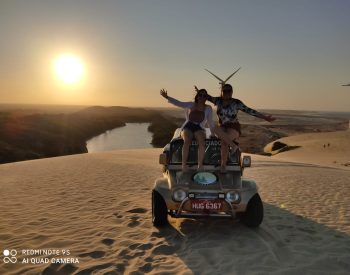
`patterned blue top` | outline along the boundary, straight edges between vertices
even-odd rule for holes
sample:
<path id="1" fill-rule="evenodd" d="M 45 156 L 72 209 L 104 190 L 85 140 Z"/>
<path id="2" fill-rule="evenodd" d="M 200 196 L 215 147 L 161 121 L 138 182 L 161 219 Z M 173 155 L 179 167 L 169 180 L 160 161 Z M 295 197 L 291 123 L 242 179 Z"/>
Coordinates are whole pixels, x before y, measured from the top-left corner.
<path id="1" fill-rule="evenodd" d="M 238 111 L 240 110 L 255 117 L 264 118 L 264 115 L 255 110 L 248 107 L 241 101 L 237 99 L 233 98 L 231 98 L 230 103 L 225 105 L 224 104 L 222 97 L 213 97 L 209 95 L 208 94 L 207 100 L 211 102 L 216 106 L 217 106 L 217 113 L 219 120 L 220 125 L 222 125 L 228 123 L 233 123 L 238 122 L 237 117 Z"/>

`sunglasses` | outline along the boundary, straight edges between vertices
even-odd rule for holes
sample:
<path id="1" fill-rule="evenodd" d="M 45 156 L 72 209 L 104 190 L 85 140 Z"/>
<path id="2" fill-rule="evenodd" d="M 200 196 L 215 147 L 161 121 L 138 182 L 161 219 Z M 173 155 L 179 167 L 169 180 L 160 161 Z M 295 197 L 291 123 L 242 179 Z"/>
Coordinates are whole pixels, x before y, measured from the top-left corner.
<path id="1" fill-rule="evenodd" d="M 206 98 L 207 96 L 208 95 L 204 93 L 200 93 L 199 92 L 198 97 L 202 97 Z"/>
<path id="2" fill-rule="evenodd" d="M 233 91 L 230 89 L 223 89 L 223 93 L 231 93 Z"/>

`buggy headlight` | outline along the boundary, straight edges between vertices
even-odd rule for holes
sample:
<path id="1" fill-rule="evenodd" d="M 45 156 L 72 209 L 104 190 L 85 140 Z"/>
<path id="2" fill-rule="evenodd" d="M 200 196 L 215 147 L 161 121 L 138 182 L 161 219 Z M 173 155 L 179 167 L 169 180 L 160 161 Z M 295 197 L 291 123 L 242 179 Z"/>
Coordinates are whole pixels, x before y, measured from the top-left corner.
<path id="1" fill-rule="evenodd" d="M 184 200 L 185 199 L 187 195 L 186 192 L 182 189 L 178 189 L 173 192 L 173 197 L 174 201 L 175 201 L 179 202 Z"/>
<path id="2" fill-rule="evenodd" d="M 234 203 L 236 203 L 240 201 L 240 196 L 238 192 L 232 191 L 230 191 L 226 193 L 226 198 L 229 202 Z"/>

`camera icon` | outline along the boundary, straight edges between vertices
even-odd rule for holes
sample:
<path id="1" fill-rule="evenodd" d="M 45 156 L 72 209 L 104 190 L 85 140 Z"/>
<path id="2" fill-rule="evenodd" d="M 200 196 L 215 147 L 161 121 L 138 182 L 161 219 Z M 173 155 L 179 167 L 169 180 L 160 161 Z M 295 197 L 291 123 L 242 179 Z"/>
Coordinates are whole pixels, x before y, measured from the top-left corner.
<path id="1" fill-rule="evenodd" d="M 17 251 L 14 249 L 7 249 L 3 250 L 3 256 L 4 254 L 3 262 L 6 263 L 16 263 L 17 261 L 16 254 L 17 256 Z"/>

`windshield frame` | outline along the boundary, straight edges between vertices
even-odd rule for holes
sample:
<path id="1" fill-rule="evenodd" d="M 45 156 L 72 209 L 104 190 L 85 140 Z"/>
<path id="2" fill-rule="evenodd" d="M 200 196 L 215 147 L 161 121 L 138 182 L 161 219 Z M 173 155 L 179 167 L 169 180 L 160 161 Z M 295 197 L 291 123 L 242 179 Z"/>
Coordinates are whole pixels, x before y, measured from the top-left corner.
<path id="1" fill-rule="evenodd" d="M 218 139 L 205 139 L 205 155 L 203 165 L 213 165 L 218 166 L 221 162 L 221 141 Z M 179 138 L 174 140 L 170 142 L 169 157 L 169 164 L 174 165 L 180 165 L 182 162 L 182 155 L 183 139 Z M 193 140 L 191 143 L 188 156 L 187 164 L 194 165 L 198 164 L 198 144 L 196 140 Z M 239 162 L 236 156 L 229 154 L 229 158 L 228 165 L 237 165 Z M 235 158 L 237 160 L 232 160 Z"/>

